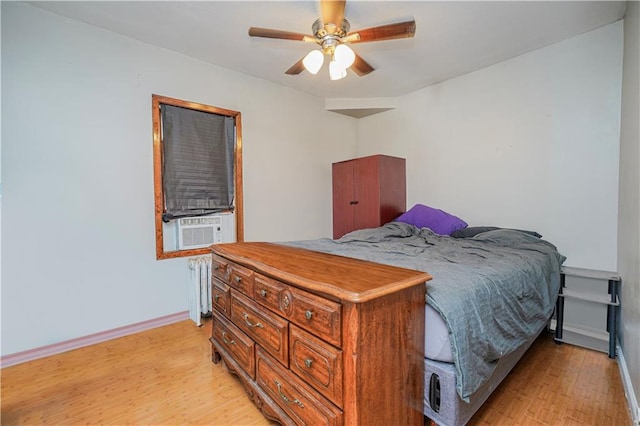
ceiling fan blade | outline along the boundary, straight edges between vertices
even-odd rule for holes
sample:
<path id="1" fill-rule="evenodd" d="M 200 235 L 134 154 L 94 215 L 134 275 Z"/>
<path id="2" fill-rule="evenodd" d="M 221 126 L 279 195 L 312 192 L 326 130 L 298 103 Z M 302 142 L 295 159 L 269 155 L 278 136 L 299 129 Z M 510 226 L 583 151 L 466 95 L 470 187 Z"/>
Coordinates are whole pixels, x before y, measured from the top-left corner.
<path id="1" fill-rule="evenodd" d="M 321 0 L 321 12 L 323 25 L 331 24 L 335 25 L 335 31 L 341 28 L 344 18 L 344 13 L 346 5 L 346 0 Z M 330 29 L 326 30 L 331 33 Z"/>
<path id="2" fill-rule="evenodd" d="M 350 69 L 354 71 L 359 76 L 363 76 L 368 74 L 375 70 L 373 67 L 361 57 L 356 53 L 354 62 L 351 66 Z"/>
<path id="3" fill-rule="evenodd" d="M 315 42 L 315 37 L 299 33 L 278 30 L 270 29 L 263 28 L 251 27 L 248 32 L 249 36 L 256 37 L 279 39 L 291 40 L 298 41 L 309 41 L 306 39 L 311 38 Z"/>
<path id="4" fill-rule="evenodd" d="M 301 73 L 301 72 L 305 70 L 305 68 L 303 64 L 303 59 L 301 59 L 293 65 L 286 71 L 285 70 L 285 74 L 292 75 L 297 75 Z"/>
<path id="5" fill-rule="evenodd" d="M 416 28 L 415 20 L 385 25 L 361 30 L 348 34 L 347 37 L 358 34 L 360 39 L 350 40 L 351 43 L 364 42 L 370 42 L 414 37 Z"/>

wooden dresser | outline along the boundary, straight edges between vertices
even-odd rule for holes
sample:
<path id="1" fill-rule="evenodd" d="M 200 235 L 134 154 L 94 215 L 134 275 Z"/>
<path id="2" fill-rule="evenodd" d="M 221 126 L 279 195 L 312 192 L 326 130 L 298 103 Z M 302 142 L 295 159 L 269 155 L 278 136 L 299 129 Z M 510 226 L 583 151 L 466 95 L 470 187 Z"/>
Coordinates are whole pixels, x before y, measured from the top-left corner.
<path id="1" fill-rule="evenodd" d="M 269 243 L 231 243 L 212 246 L 213 301 L 214 307 L 211 343 L 214 363 L 224 362 L 228 369 L 240 378 L 249 395 L 266 416 L 283 424 L 332 425 L 414 425 L 423 424 L 423 406 L 425 281 L 432 278 L 425 273 Z"/>

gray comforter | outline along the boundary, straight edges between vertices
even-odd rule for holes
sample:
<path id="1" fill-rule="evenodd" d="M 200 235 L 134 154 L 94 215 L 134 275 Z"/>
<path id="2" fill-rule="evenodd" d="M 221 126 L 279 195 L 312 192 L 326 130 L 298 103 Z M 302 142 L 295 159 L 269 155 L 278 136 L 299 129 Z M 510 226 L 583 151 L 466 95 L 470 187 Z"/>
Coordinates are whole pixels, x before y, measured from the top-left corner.
<path id="1" fill-rule="evenodd" d="M 284 244 L 428 272 L 434 278 L 427 283 L 427 303 L 440 313 L 448 327 L 456 371 L 457 392 L 465 402 L 490 376 L 498 359 L 515 349 L 544 326 L 552 314 L 558 292 L 560 267 L 565 259 L 552 244 L 524 232 L 502 229 L 481 233 L 471 238 L 458 239 L 435 234 L 426 228 L 420 229 L 402 222 L 391 222 L 381 227 L 355 231 L 337 240 L 325 239 L 290 242 Z"/>

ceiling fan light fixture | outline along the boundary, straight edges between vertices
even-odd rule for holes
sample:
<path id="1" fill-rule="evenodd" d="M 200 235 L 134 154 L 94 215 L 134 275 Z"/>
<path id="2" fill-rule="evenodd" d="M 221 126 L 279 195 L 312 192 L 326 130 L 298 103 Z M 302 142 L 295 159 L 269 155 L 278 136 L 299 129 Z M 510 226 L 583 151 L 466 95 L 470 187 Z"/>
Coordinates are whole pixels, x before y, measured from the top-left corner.
<path id="1" fill-rule="evenodd" d="M 306 70 L 312 74 L 316 75 L 322 66 L 324 61 L 324 57 L 323 53 L 319 50 L 312 50 L 305 56 L 302 62 Z"/>
<path id="2" fill-rule="evenodd" d="M 347 76 L 346 68 L 344 68 L 334 59 L 332 59 L 329 64 L 329 69 L 330 79 L 333 80 L 338 80 L 343 78 Z"/>
<path id="3" fill-rule="evenodd" d="M 309 52 L 306 56 L 295 63 L 284 72 L 288 75 L 298 75 L 305 70 L 315 75 L 323 65 L 325 55 L 330 57 L 329 72 L 332 80 L 338 80 L 346 77 L 348 67 L 360 77 L 367 75 L 376 69 L 350 48 L 349 43 L 361 43 L 410 38 L 415 36 L 416 24 L 415 19 L 367 28 L 358 31 L 350 32 L 350 22 L 345 18 L 346 0 L 320 0 L 321 17 L 312 23 L 312 36 L 302 33 L 265 28 L 249 27 L 249 36 L 276 39 L 298 41 L 320 45 L 320 51 Z"/>
<path id="4" fill-rule="evenodd" d="M 353 64 L 355 60 L 355 54 L 351 48 L 345 44 L 339 44 L 335 49 L 334 56 L 335 60 L 339 65 L 341 67 L 345 69 L 349 68 Z"/>

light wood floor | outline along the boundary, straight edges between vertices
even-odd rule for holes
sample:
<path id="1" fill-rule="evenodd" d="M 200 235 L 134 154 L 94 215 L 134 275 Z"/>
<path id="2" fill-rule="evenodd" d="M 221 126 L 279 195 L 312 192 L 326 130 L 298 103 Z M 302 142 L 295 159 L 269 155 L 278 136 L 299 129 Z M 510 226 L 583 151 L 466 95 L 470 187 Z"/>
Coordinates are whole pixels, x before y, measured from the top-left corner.
<path id="1" fill-rule="evenodd" d="M 222 364 L 215 365 L 210 362 L 211 349 L 209 342 L 210 322 L 198 329 L 190 320 L 50 357 L 1 369 L 1 425 L 26 425 L 45 424 L 66 425 L 89 424 L 122 425 L 126 424 L 181 425 L 270 425 L 249 400 L 238 380 L 228 374 Z M 631 425 L 616 362 L 604 354 L 568 345 L 556 346 L 548 335 L 539 339 L 501 386 L 470 422 L 474 425 Z"/>

